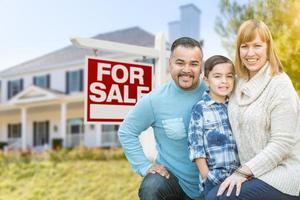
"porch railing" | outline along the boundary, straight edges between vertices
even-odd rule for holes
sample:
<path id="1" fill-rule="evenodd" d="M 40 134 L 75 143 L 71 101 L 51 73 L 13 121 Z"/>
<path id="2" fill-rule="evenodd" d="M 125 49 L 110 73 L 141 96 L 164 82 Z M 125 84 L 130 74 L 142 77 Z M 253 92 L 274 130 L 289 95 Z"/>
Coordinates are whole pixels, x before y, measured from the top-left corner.
<path id="1" fill-rule="evenodd" d="M 18 149 L 22 148 L 22 142 L 21 138 L 8 138 L 7 143 L 7 148 L 10 149 L 15 150 L 13 149 Z"/>
<path id="2" fill-rule="evenodd" d="M 103 133 L 102 131 L 101 140 L 101 146 L 104 147 L 116 147 L 120 145 L 118 138 L 117 131 L 104 131 Z"/>
<path id="3" fill-rule="evenodd" d="M 73 147 L 81 145 L 84 145 L 84 134 L 82 133 L 78 133 L 80 134 L 67 134 L 66 139 L 66 147 Z"/>

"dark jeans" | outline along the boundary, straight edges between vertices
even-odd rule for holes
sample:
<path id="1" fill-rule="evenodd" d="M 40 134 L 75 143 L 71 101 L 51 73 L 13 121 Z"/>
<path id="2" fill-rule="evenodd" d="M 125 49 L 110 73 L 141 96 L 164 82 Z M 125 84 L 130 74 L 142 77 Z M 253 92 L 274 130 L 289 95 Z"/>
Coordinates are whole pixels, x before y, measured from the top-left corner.
<path id="1" fill-rule="evenodd" d="M 178 179 L 173 174 L 169 172 L 170 174 L 169 180 L 157 173 L 155 174 L 149 174 L 145 176 L 141 184 L 139 191 L 139 196 L 140 200 L 192 200 L 185 193 L 180 186 L 178 182 Z"/>
<path id="2" fill-rule="evenodd" d="M 211 181 L 208 179 L 204 182 L 203 189 L 204 187 L 204 197 L 206 197 L 209 192 L 217 185 L 215 184 Z"/>
<path id="3" fill-rule="evenodd" d="M 235 193 L 235 189 L 234 189 L 229 197 L 226 197 L 227 189 L 223 194 L 223 195 L 218 197 L 216 196 L 219 186 L 219 185 L 214 187 L 208 194 L 205 199 L 206 200 L 300 200 L 300 196 L 293 196 L 286 194 L 283 193 L 273 187 L 262 181 L 258 179 L 254 178 L 254 179 L 247 181 L 242 184 L 241 191 L 239 197 L 236 197 Z"/>

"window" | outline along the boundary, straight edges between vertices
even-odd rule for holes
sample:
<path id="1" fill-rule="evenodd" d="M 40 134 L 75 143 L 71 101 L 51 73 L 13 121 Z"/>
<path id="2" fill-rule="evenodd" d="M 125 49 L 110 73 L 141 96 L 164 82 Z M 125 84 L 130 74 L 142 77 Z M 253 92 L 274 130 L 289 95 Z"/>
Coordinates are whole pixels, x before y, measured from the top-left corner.
<path id="1" fill-rule="evenodd" d="M 45 88 L 50 88 L 50 75 L 48 74 L 49 75 L 45 75 L 37 76 L 33 77 L 33 84 L 40 87 Z"/>
<path id="2" fill-rule="evenodd" d="M 83 119 L 81 118 L 73 118 L 67 120 L 67 128 L 66 145 L 68 147 L 72 147 L 85 144 L 84 143 L 84 126 Z"/>
<path id="3" fill-rule="evenodd" d="M 113 132 L 118 131 L 119 125 L 102 125 L 102 132 Z"/>
<path id="4" fill-rule="evenodd" d="M 121 145 L 119 143 L 118 136 L 117 132 L 118 132 L 119 125 L 102 125 L 101 143 L 102 146 L 109 147 L 113 146 L 117 146 Z"/>
<path id="5" fill-rule="evenodd" d="M 7 89 L 8 93 L 8 99 L 10 99 L 21 91 L 23 90 L 23 80 L 21 79 L 18 80 L 8 81 L 8 85 Z"/>
<path id="6" fill-rule="evenodd" d="M 67 130 L 68 128 L 67 132 L 71 134 L 80 134 L 84 133 L 84 126 L 83 119 L 81 118 L 76 118 L 72 119 L 69 119 L 67 122 Z"/>
<path id="7" fill-rule="evenodd" d="M 81 69 L 82 70 L 71 71 L 67 72 L 66 75 L 66 93 L 80 92 L 83 91 L 83 70 Z"/>
<path id="8" fill-rule="evenodd" d="M 21 124 L 19 123 L 15 124 L 8 124 L 8 139 L 17 139 L 21 138 Z"/>

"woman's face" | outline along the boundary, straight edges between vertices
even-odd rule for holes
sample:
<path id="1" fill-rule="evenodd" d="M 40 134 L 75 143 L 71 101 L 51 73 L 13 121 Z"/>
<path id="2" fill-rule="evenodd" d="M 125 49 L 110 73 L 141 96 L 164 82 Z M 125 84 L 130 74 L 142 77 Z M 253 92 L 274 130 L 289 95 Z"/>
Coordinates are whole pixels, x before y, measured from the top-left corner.
<path id="1" fill-rule="evenodd" d="M 242 62 L 249 71 L 250 75 L 250 79 L 251 78 L 264 66 L 267 61 L 267 43 L 262 41 L 259 35 L 257 33 L 255 39 L 249 42 L 243 43 L 239 46 L 240 52 L 240 58 Z"/>

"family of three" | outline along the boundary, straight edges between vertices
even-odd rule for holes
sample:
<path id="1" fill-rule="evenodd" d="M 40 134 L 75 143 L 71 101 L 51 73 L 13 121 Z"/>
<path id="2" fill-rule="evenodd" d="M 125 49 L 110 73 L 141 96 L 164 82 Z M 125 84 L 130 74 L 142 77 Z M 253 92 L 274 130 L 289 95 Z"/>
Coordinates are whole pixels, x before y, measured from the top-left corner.
<path id="1" fill-rule="evenodd" d="M 169 68 L 172 80 L 154 90 L 142 98 L 126 117 L 119 130 L 119 138 L 127 158 L 136 173 L 144 177 L 139 189 L 139 199 L 144 200 L 177 200 L 204 199 L 208 200 L 217 199 L 282 200 L 300 200 L 300 105 L 298 96 L 289 78 L 283 71 L 283 67 L 276 52 L 271 34 L 268 28 L 262 21 L 248 20 L 241 25 L 237 35 L 235 65 L 226 57 L 219 55 L 213 56 L 206 60 L 204 67 L 204 78 L 200 80 L 203 54 L 202 49 L 198 41 L 187 37 L 179 38 L 172 44 L 169 62 Z M 139 135 L 149 127 L 153 128 L 158 154 L 154 163 L 146 158 L 139 140 Z"/>

